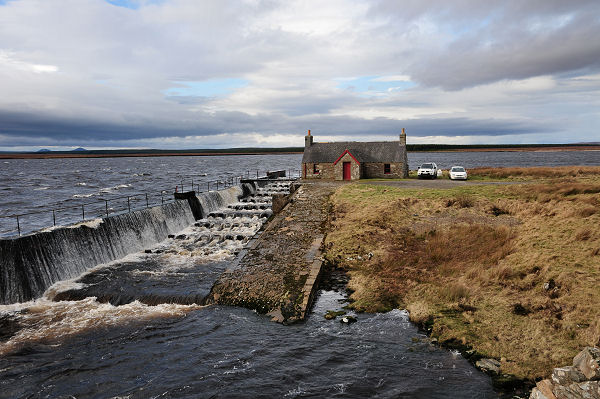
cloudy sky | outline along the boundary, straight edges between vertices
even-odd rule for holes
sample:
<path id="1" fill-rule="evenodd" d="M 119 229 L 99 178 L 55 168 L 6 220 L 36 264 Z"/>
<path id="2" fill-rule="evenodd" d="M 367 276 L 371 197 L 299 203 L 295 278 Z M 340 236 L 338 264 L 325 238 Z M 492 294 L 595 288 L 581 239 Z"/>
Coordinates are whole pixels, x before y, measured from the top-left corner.
<path id="1" fill-rule="evenodd" d="M 181 148 L 302 146 L 304 132 L 311 128 L 316 140 L 393 140 L 404 126 L 410 143 L 556 143 L 600 141 L 600 0 L 508 0 L 504 1 L 452 0 L 295 1 L 255 0 L 0 0 L 0 150 L 65 149 L 82 146 L 88 148 Z"/>

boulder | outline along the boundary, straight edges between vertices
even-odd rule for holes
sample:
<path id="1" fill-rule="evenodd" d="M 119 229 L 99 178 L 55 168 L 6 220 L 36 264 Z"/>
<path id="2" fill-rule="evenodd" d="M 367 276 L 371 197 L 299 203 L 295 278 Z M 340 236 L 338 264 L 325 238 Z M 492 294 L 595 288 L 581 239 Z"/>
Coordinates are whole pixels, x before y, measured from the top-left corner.
<path id="1" fill-rule="evenodd" d="M 551 381 L 547 379 L 537 382 L 536 387 L 531 391 L 530 399 L 557 399 L 553 392 L 553 385 Z"/>
<path id="2" fill-rule="evenodd" d="M 584 381 L 586 382 L 574 383 L 567 386 L 556 386 L 553 391 L 557 399 L 600 399 L 600 381 Z"/>
<path id="3" fill-rule="evenodd" d="M 499 374 L 500 372 L 500 362 L 494 359 L 486 358 L 488 359 L 482 359 L 478 360 L 475 364 L 476 367 L 486 372 L 491 373 Z"/>
<path id="4" fill-rule="evenodd" d="M 560 367 L 553 370 L 551 378 L 554 384 L 561 385 L 569 385 L 573 383 L 584 382 L 586 379 L 585 375 L 576 367 L 572 366 L 567 366 L 565 367 Z"/>
<path id="5" fill-rule="evenodd" d="M 573 360 L 573 366 L 579 369 L 588 380 L 600 380 L 600 349 L 593 347 L 585 347 Z"/>

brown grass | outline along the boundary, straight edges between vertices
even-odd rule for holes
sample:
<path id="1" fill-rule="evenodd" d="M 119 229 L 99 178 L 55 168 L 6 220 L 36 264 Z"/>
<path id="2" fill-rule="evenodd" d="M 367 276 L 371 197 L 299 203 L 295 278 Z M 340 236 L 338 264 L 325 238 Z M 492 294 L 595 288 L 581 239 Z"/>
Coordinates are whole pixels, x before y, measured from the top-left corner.
<path id="1" fill-rule="evenodd" d="M 575 237 L 577 241 L 585 241 L 589 240 L 592 236 L 593 233 L 591 229 L 589 228 L 583 228 L 576 232 L 576 233 Z"/>
<path id="2" fill-rule="evenodd" d="M 544 184 L 538 182 L 516 185 L 467 187 L 454 190 L 407 190 L 360 185 L 343 186 L 332 198 L 334 208 L 331 227 L 326 239 L 325 258 L 349 271 L 352 306 L 364 311 L 382 311 L 404 306 L 416 322 L 434 321 L 432 333 L 442 342 L 449 340 L 464 342 L 485 356 L 504 358 L 501 371 L 528 378 L 544 377 L 554 367 L 568 363 L 582 346 L 600 344 L 600 291 L 597 287 L 600 283 L 600 236 L 594 227 L 600 224 L 600 178 L 587 176 L 552 178 Z"/>
<path id="3" fill-rule="evenodd" d="M 460 194 L 453 198 L 448 199 L 446 202 L 446 207 L 455 206 L 455 205 L 461 208 L 469 208 L 473 206 L 475 201 L 472 197 L 464 194 Z"/>
<path id="4" fill-rule="evenodd" d="M 590 166 L 562 166 L 560 167 L 539 167 L 523 168 L 517 167 L 495 168 L 475 168 L 469 170 L 469 175 L 474 176 L 498 179 L 517 178 L 556 178 L 571 177 L 594 176 L 600 176 L 600 167 Z"/>

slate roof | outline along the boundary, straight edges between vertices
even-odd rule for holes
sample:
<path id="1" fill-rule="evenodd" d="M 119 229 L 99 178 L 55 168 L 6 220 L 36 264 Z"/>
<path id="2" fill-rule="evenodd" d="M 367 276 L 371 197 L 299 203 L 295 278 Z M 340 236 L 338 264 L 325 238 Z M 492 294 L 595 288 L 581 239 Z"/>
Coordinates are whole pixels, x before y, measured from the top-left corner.
<path id="1" fill-rule="evenodd" d="M 386 142 L 342 142 L 320 143 L 314 143 L 309 147 L 305 148 L 302 163 L 334 163 L 342 153 L 347 149 L 360 163 L 367 162 L 376 162 L 389 163 L 404 162 L 405 158 L 405 147 L 401 146 L 399 141 L 390 141 Z"/>

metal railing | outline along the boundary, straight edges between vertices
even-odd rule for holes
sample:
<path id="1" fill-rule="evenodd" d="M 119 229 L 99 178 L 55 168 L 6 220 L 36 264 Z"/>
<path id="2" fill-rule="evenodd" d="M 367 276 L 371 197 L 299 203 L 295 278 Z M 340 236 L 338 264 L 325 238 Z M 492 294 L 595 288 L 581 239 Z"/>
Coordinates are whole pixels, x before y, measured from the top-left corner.
<path id="1" fill-rule="evenodd" d="M 53 227 L 88 221 L 99 218 L 107 217 L 174 202 L 173 194 L 161 189 L 160 193 L 154 193 L 145 192 L 110 198 L 99 198 L 94 201 L 82 202 L 75 205 L 63 206 L 58 205 L 48 206 L 43 210 L 0 216 L 0 219 L 14 219 L 14 228 L 7 230 L 0 230 L 0 237 L 9 237 L 46 229 Z M 175 192 L 183 192 L 187 189 L 200 193 L 224 189 L 239 184 L 243 179 L 264 178 L 269 172 L 251 170 L 239 176 L 230 176 L 220 179 L 208 181 L 189 179 L 180 179 L 180 185 L 175 185 Z M 23 221 L 30 216 L 47 214 L 48 218 L 48 224 L 32 223 L 35 227 L 29 230 L 23 228 Z M 288 170 L 286 175 L 291 178 L 300 177 L 300 171 L 294 170 Z M 266 174 L 261 177 L 261 173 Z"/>

